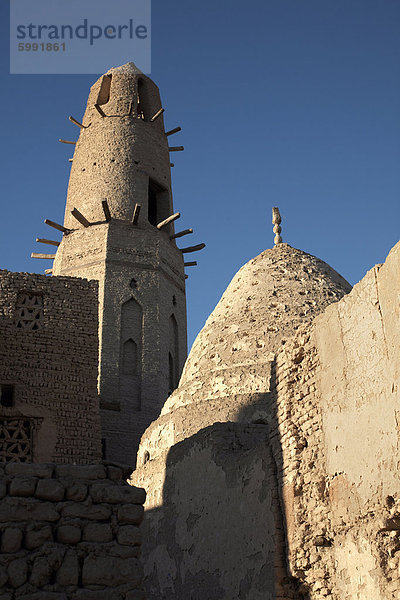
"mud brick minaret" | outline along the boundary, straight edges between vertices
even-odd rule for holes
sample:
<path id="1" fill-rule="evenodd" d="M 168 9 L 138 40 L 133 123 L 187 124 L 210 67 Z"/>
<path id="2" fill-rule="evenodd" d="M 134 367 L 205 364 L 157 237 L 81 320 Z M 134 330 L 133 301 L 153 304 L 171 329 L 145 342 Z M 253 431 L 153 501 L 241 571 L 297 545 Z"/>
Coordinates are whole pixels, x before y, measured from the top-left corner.
<path id="1" fill-rule="evenodd" d="M 170 150 L 164 126 L 160 96 L 157 86 L 131 63 L 105 73 L 92 87 L 82 123 L 72 120 L 81 128 L 73 157 L 65 214 L 63 239 L 58 248 L 53 267 L 53 274 L 99 280 L 99 386 L 104 454 L 106 459 L 135 464 L 137 448 L 142 434 L 150 423 L 157 417 L 167 397 L 177 386 L 187 352 L 184 259 L 175 242 L 173 210 L 170 167 Z M 76 334 L 85 336 L 85 329 Z"/>

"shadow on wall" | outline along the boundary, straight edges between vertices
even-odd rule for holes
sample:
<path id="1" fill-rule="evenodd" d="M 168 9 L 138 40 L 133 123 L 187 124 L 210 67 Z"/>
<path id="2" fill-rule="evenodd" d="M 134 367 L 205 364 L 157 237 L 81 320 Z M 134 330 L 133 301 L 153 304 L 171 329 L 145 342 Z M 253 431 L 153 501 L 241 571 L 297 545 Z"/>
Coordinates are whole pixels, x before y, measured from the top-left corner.
<path id="1" fill-rule="evenodd" d="M 308 592 L 300 589 L 299 582 L 288 575 L 286 541 L 281 482 L 277 474 L 282 472 L 282 454 L 274 450 L 281 444 L 271 444 L 271 438 L 278 436 L 274 393 L 251 395 L 252 403 L 238 411 L 235 422 L 214 423 L 174 446 L 168 452 L 161 507 L 147 511 L 143 529 L 144 539 L 143 550 L 148 600 L 157 600 L 161 597 L 166 600 L 235 600 L 310 600 Z M 260 414 L 268 415 L 268 421 L 261 419 Z"/>

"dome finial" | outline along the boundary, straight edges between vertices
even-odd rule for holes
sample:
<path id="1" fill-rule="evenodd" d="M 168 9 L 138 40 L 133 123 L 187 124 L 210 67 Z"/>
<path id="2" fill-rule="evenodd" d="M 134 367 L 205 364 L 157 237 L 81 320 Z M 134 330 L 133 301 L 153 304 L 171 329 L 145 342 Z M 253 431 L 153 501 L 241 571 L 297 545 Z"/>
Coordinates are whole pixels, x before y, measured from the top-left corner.
<path id="1" fill-rule="evenodd" d="M 274 226 L 273 231 L 275 234 L 274 242 L 275 246 L 276 246 L 282 242 L 282 237 L 280 236 L 281 230 L 280 224 L 281 222 L 281 216 L 278 207 L 273 207 L 272 210 L 272 222 Z"/>

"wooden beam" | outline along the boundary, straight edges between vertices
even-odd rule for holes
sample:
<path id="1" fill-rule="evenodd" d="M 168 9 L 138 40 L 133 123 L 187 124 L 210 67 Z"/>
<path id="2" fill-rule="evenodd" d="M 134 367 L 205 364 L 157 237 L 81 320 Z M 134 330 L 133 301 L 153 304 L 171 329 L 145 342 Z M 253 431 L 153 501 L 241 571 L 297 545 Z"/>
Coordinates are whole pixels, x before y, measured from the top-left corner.
<path id="1" fill-rule="evenodd" d="M 137 203 L 136 202 L 134 209 L 132 220 L 132 224 L 135 225 L 137 225 L 141 208 L 141 205 Z"/>
<path id="2" fill-rule="evenodd" d="M 99 105 L 99 104 L 95 103 L 97 104 L 94 104 L 94 106 L 95 108 L 102 117 L 106 117 L 106 115 L 103 111 Z"/>
<path id="3" fill-rule="evenodd" d="M 72 230 L 70 230 L 59 224 L 48 219 L 45 219 L 44 222 L 46 224 L 64 233 L 68 233 Z"/>
<path id="4" fill-rule="evenodd" d="M 51 274 L 53 273 L 53 269 L 45 269 L 45 274 Z"/>
<path id="5" fill-rule="evenodd" d="M 86 228 L 90 226 L 92 224 L 75 208 L 71 211 L 71 215 Z"/>
<path id="6" fill-rule="evenodd" d="M 56 254 L 49 254 L 35 253 L 31 253 L 31 258 L 42 259 L 54 259 L 56 256 Z"/>
<path id="7" fill-rule="evenodd" d="M 184 150 L 184 146 L 173 146 L 168 148 L 170 152 L 175 152 L 182 151 Z"/>
<path id="8" fill-rule="evenodd" d="M 184 262 L 184 266 L 187 267 L 193 266 L 197 266 L 197 262 L 195 261 L 191 261 L 193 262 Z"/>
<path id="9" fill-rule="evenodd" d="M 185 280 L 188 279 L 189 276 L 186 274 L 185 275 Z"/>
<path id="10" fill-rule="evenodd" d="M 157 228 L 160 230 L 167 225 L 172 222 L 180 218 L 181 214 L 178 212 L 170 216 L 161 222 L 157 224 Z"/>
<path id="11" fill-rule="evenodd" d="M 176 239 L 181 237 L 185 235 L 193 233 L 193 229 L 191 228 L 190 228 L 174 234 L 170 236 L 170 240 Z"/>
<path id="12" fill-rule="evenodd" d="M 71 164 L 73 162 L 73 158 L 69 158 L 68 160 Z"/>
<path id="13" fill-rule="evenodd" d="M 74 145 L 76 144 L 76 141 L 68 141 L 63 139 L 59 139 L 59 142 L 67 144 Z"/>
<path id="14" fill-rule="evenodd" d="M 170 163 L 170 167 L 174 167 L 176 165 L 174 163 Z"/>
<path id="15" fill-rule="evenodd" d="M 61 242 L 52 240 L 40 238 L 36 238 L 36 242 L 41 243 L 47 244 L 55 246 L 59 246 L 61 244 L 59 243 Z"/>
<path id="16" fill-rule="evenodd" d="M 153 122 L 166 111 L 164 110 L 166 109 L 162 108 L 160 110 L 156 112 L 150 120 L 150 122 Z"/>
<path id="17" fill-rule="evenodd" d="M 69 116 L 69 120 L 73 123 L 75 124 L 82 129 L 88 128 L 85 126 L 81 123 L 75 119 L 71 116 Z"/>
<path id="18" fill-rule="evenodd" d="M 107 200 L 103 200 L 102 202 L 102 206 L 106 221 L 107 222 L 111 221 L 111 215 L 108 204 Z"/>
<path id="19" fill-rule="evenodd" d="M 169 136 L 181 131 L 182 130 L 181 127 L 177 127 L 173 129 L 167 132 L 166 131 L 166 136 Z"/>
<path id="20" fill-rule="evenodd" d="M 203 243 L 194 246 L 181 249 L 181 252 L 184 253 L 189 253 L 201 250 L 202 249 L 207 245 Z"/>

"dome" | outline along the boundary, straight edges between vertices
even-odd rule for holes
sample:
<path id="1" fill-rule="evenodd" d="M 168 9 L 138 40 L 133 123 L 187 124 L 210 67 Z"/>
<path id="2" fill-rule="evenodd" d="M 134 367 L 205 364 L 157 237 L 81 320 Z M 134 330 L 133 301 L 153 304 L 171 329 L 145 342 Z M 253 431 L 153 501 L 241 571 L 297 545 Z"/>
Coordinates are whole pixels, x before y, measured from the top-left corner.
<path id="1" fill-rule="evenodd" d="M 264 391 L 258 386 L 256 374 L 252 373 L 252 367 L 258 363 L 266 363 L 271 359 L 281 345 L 296 332 L 300 325 L 311 321 L 330 304 L 337 301 L 352 289 L 350 284 L 326 263 L 319 259 L 287 244 L 279 244 L 273 248 L 266 250 L 243 266 L 234 277 L 194 343 L 184 369 L 179 387 L 166 402 L 161 414 L 166 414 L 180 405 L 199 401 L 209 397 L 214 398 L 229 395 L 236 392 L 243 393 Z"/>

